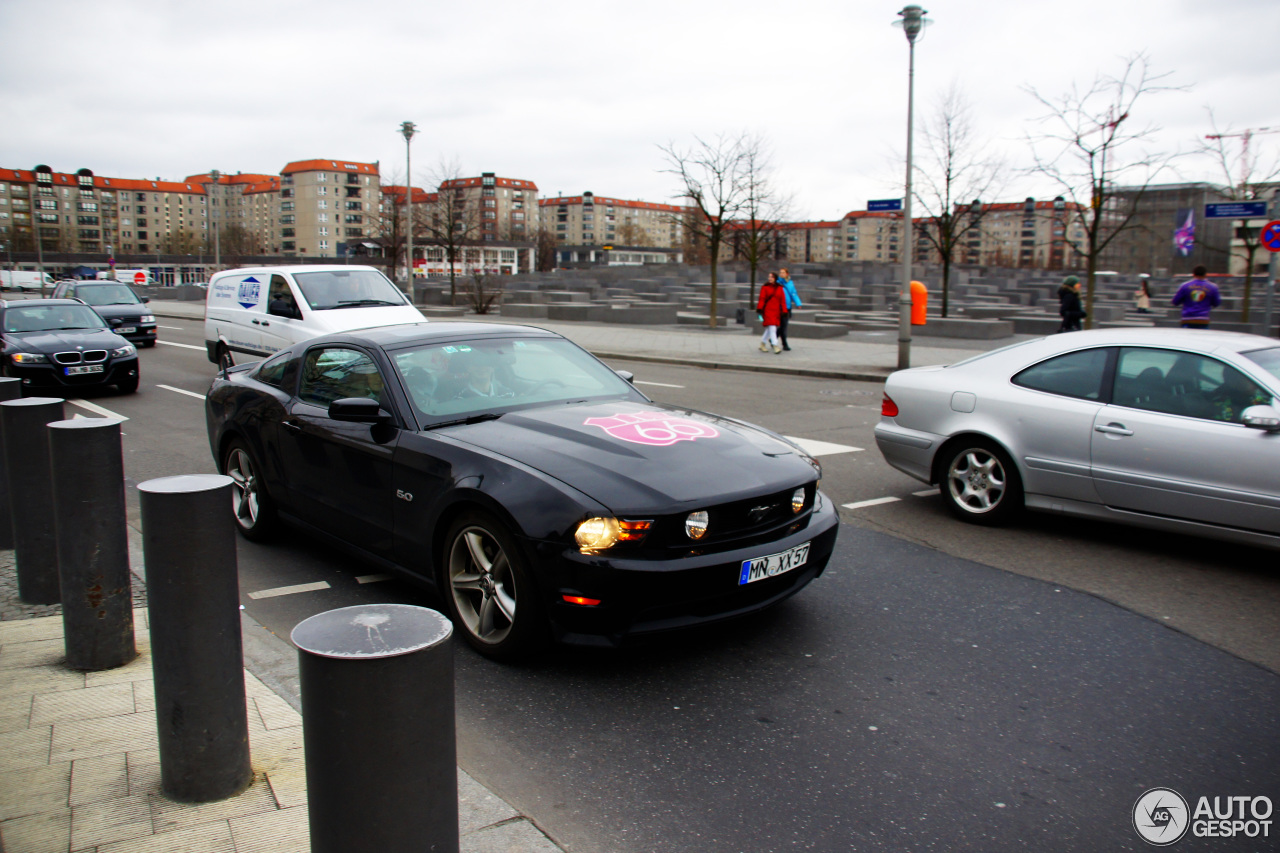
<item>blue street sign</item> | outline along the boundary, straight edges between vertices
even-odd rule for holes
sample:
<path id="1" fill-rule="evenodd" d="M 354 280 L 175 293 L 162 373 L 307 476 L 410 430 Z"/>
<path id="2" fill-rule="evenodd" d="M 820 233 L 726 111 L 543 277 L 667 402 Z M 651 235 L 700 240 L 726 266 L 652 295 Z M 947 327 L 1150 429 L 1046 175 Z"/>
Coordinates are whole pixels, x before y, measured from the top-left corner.
<path id="1" fill-rule="evenodd" d="M 867 208 L 868 212 L 881 211 L 902 211 L 902 199 L 885 199 L 883 200 L 872 200 L 868 201 Z"/>
<path id="2" fill-rule="evenodd" d="M 1247 202 L 1205 204 L 1205 218 L 1222 218 L 1241 219 L 1259 218 L 1267 216 L 1267 201 L 1251 201 Z"/>

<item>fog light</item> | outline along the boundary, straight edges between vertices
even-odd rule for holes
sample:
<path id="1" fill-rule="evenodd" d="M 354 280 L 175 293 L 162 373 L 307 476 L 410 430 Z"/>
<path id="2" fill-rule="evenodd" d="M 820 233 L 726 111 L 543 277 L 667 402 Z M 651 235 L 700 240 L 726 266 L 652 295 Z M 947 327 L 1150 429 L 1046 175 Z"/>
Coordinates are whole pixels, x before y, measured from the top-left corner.
<path id="1" fill-rule="evenodd" d="M 699 511 L 691 513 L 686 519 L 685 526 L 686 533 L 692 540 L 700 540 L 706 535 L 709 521 L 709 517 L 707 511 Z"/>
<path id="2" fill-rule="evenodd" d="M 802 487 L 796 489 L 791 498 L 791 506 L 793 514 L 797 514 L 804 508 L 806 496 L 804 488 Z"/>

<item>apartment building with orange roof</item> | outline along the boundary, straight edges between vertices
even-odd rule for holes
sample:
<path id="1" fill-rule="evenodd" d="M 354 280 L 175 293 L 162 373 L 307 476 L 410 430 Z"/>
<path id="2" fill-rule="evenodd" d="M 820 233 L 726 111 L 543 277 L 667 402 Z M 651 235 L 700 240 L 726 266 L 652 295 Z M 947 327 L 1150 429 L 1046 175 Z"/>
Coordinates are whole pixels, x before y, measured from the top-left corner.
<path id="1" fill-rule="evenodd" d="M 542 227 L 555 235 L 556 242 L 576 246 L 607 245 L 677 249 L 682 247 L 685 237 L 685 221 L 692 209 L 685 206 L 597 196 L 589 191 L 577 196 L 546 198 L 539 201 Z"/>
<path id="2" fill-rule="evenodd" d="M 492 172 L 484 172 L 480 176 L 445 180 L 438 187 L 438 194 L 451 193 L 453 198 L 441 202 L 441 207 L 450 211 L 455 216 L 474 217 L 474 232 L 483 242 L 532 240 L 538 228 L 539 203 L 537 186 L 534 182 L 523 179 L 503 178 Z"/>

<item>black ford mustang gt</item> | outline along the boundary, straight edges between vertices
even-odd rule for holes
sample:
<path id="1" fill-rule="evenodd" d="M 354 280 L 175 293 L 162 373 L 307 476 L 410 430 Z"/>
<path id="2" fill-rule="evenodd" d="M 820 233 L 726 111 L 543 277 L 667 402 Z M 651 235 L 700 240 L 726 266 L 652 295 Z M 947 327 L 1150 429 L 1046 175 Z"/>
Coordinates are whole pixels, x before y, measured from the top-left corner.
<path id="1" fill-rule="evenodd" d="M 794 594 L 824 571 L 839 529 L 835 508 L 818 489 L 819 463 L 782 437 L 741 421 L 654 404 L 617 373 L 574 344 L 550 331 L 514 325 L 434 322 L 375 328 L 311 339 L 253 365 L 229 368 L 216 376 L 206 400 L 210 446 L 220 469 L 236 482 L 233 510 L 243 536 L 265 537 L 280 518 L 342 543 L 365 557 L 438 588 L 464 638 L 487 656 L 510 659 L 527 653 L 551 637 L 570 644 L 615 645 L 630 636 L 694 625 L 759 610 Z"/>

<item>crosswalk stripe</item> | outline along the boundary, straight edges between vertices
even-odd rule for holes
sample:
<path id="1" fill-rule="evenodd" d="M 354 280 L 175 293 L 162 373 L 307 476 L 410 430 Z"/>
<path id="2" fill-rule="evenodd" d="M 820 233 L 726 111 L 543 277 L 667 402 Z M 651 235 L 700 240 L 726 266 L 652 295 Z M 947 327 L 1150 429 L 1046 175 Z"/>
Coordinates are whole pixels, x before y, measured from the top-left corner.
<path id="1" fill-rule="evenodd" d="M 890 496 L 866 500 L 842 505 L 845 509 L 856 509 L 901 501 L 901 498 Z"/>
<path id="2" fill-rule="evenodd" d="M 250 599 L 260 599 L 321 590 L 331 588 L 328 582 L 317 582 L 274 588 L 248 593 Z"/>

